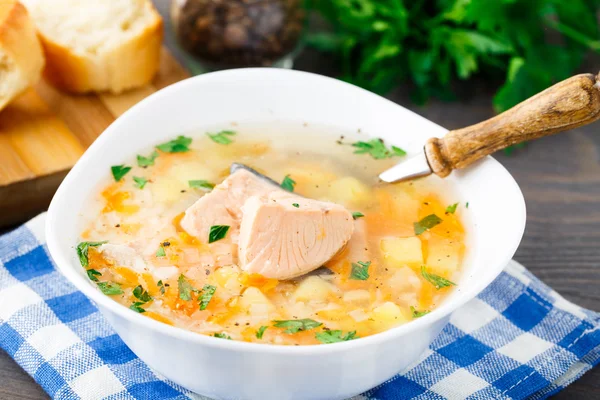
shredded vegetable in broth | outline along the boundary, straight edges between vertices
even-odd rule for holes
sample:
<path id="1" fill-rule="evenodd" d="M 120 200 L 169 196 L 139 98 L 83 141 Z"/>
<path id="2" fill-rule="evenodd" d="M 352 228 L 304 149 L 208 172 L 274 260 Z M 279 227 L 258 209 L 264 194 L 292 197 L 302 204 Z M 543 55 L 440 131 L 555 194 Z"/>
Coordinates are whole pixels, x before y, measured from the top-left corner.
<path id="1" fill-rule="evenodd" d="M 405 157 L 404 150 L 379 140 L 357 135 L 320 135 L 317 128 L 306 128 L 303 134 L 285 135 L 278 131 L 248 127 L 232 126 L 226 129 L 183 135 L 157 145 L 106 171 L 107 179 L 89 205 L 77 250 L 78 257 L 90 280 L 107 296 L 136 312 L 160 322 L 221 339 L 288 345 L 330 344 L 369 336 L 421 317 L 434 310 L 458 283 L 465 246 L 465 232 L 460 218 L 467 209 L 430 179 L 392 185 L 379 182 L 376 175 Z M 301 196 L 290 205 L 301 212 L 304 199 L 315 199 L 339 204 L 349 210 L 354 230 L 347 244 L 322 266 L 304 275 L 285 280 L 279 280 L 243 271 L 235 241 L 238 233 L 233 225 L 214 224 L 206 236 L 199 237 L 181 227 L 185 211 L 199 199 L 208 195 L 229 176 L 231 163 L 243 163 L 279 183 L 278 189 Z"/>

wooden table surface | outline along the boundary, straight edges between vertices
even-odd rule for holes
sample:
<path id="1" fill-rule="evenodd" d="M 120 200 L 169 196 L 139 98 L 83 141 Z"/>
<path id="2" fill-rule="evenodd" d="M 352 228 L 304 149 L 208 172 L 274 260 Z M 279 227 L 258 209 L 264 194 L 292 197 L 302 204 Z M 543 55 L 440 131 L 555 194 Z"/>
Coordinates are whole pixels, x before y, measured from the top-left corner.
<path id="1" fill-rule="evenodd" d="M 500 153 L 495 157 L 513 174 L 525 196 L 527 207 L 527 225 L 524 237 L 515 258 L 541 279 L 571 301 L 590 309 L 600 312 L 600 131 L 600 122 L 594 125 L 533 142 L 509 156 Z M 417 107 L 411 104 L 406 88 L 402 87 L 390 94 L 389 98 L 427 118 L 449 129 L 459 128 L 492 117 L 491 98 L 493 88 L 479 82 L 469 85 L 460 85 L 462 101 L 450 103 L 432 101 L 424 107 Z M 0 350 L 0 399 L 6 400 L 25 399 L 48 399 L 47 395 L 35 383 L 7 354 Z M 596 367 L 553 398 L 557 399 L 600 399 L 600 368 Z M 296 63 L 296 68 L 323 73 L 331 72 L 331 59 L 309 51 L 302 54 Z M 589 66 L 600 65 L 599 58 L 589 63 Z M 159 2 L 160 11 L 164 13 L 167 7 Z M 169 44 L 176 56 L 181 57 L 180 53 Z"/>

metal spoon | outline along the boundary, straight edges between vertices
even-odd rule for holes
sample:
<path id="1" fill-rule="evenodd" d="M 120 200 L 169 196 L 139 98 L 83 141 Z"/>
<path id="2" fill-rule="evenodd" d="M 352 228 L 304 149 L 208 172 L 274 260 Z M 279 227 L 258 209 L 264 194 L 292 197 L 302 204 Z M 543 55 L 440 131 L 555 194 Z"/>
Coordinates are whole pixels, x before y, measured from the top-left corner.
<path id="1" fill-rule="evenodd" d="M 390 183 L 422 177 L 434 173 L 441 177 L 446 177 L 452 170 L 464 168 L 483 157 L 512 145 L 560 132 L 565 131 L 594 122 L 600 118 L 600 75 L 580 74 L 567 79 L 556 84 L 495 117 L 468 127 L 450 131 L 442 138 L 430 138 L 425 144 L 423 152 L 379 174 L 379 179 Z"/>

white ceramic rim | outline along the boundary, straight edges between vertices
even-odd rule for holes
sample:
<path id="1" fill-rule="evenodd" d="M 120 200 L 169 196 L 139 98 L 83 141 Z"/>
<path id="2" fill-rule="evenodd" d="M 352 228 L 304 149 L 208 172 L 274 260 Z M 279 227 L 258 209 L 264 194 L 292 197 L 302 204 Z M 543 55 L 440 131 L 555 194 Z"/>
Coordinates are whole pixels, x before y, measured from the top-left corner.
<path id="1" fill-rule="evenodd" d="M 489 155 L 485 160 L 496 164 L 509 176 L 512 184 L 522 200 L 519 209 L 514 210 L 519 220 L 523 221 L 508 248 L 507 256 L 496 264 L 497 273 L 491 275 L 469 288 L 461 288 L 461 294 L 452 303 L 444 302 L 440 306 L 424 316 L 405 324 L 395 327 L 383 332 L 351 341 L 322 345 L 289 346 L 285 345 L 251 343 L 232 340 L 222 340 L 165 324 L 143 316 L 114 301 L 97 290 L 86 281 L 83 275 L 78 274 L 71 268 L 66 267 L 71 263 L 68 256 L 61 251 L 57 240 L 53 235 L 51 227 L 61 222 L 55 220 L 55 209 L 65 195 L 68 187 L 85 172 L 84 168 L 91 153 L 87 151 L 68 174 L 57 191 L 49 207 L 46 224 L 46 233 L 47 245 L 60 272 L 92 301 L 114 312 L 121 317 L 144 328 L 153 330 L 172 337 L 210 347 L 259 353 L 290 355 L 300 354 L 305 355 L 314 355 L 348 351 L 352 349 L 376 345 L 389 340 L 397 339 L 403 335 L 427 326 L 449 315 L 458 308 L 474 298 L 494 280 L 508 263 L 519 246 L 525 229 L 526 213 L 525 202 L 518 184 L 506 169 Z M 102 146 L 114 132 L 118 132 L 122 120 L 139 108 L 144 107 L 149 103 L 158 101 L 172 92 L 179 90 L 180 86 L 189 84 L 190 79 L 197 81 L 220 79 L 229 74 L 237 74 L 241 70 L 226 70 L 192 77 L 169 86 L 151 95 L 134 106 L 111 124 L 97 140 L 91 145 L 90 149 Z M 288 74 L 309 75 L 314 79 L 333 80 L 337 84 L 350 86 L 357 90 L 362 91 L 364 96 L 375 96 L 381 100 L 396 104 L 373 93 L 342 81 L 312 73 L 293 70 L 281 70 L 265 68 L 249 68 L 244 71 L 269 70 L 271 74 L 284 73 Z"/>

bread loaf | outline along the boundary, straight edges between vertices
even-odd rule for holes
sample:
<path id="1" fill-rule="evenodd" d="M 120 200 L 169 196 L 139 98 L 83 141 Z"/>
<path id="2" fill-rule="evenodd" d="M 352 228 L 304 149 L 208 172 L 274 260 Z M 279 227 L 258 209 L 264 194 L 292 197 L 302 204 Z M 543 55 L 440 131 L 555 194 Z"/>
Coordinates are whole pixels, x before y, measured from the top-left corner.
<path id="1" fill-rule="evenodd" d="M 47 61 L 45 72 L 47 79 L 56 86 L 69 92 L 82 93 L 93 91 L 109 91 L 115 93 L 144 85 L 152 79 L 158 69 L 162 37 L 162 19 L 149 0 L 22 0 L 32 16 L 40 34 Z"/>

